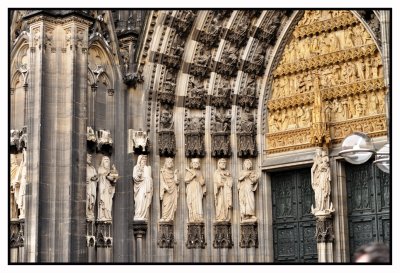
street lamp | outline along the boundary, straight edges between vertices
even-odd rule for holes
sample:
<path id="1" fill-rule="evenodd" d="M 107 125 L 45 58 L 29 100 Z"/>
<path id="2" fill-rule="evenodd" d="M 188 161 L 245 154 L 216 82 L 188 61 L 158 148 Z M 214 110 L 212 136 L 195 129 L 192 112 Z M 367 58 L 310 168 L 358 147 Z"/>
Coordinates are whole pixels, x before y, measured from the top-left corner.
<path id="1" fill-rule="evenodd" d="M 376 152 L 373 142 L 367 134 L 360 132 L 355 132 L 345 138 L 342 142 L 342 149 L 339 153 L 347 162 L 358 165 L 364 163 L 370 159 L 373 154 L 376 154 L 376 159 L 373 163 L 377 165 L 378 168 L 387 173 L 391 172 L 390 171 L 390 153 L 389 144 L 385 144 L 381 149 Z"/>

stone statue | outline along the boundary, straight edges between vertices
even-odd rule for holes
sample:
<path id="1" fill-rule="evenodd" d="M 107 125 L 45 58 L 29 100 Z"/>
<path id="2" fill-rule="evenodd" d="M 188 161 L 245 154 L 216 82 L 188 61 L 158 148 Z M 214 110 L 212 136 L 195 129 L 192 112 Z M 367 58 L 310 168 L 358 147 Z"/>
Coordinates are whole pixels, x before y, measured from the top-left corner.
<path id="1" fill-rule="evenodd" d="M 137 162 L 133 169 L 134 196 L 135 207 L 134 214 L 134 220 L 141 220 L 148 221 L 148 210 L 152 200 L 153 190 L 153 181 L 151 175 L 151 166 L 147 166 L 147 155 L 139 155 Z"/>
<path id="2" fill-rule="evenodd" d="M 330 187 L 331 175 L 329 162 L 329 158 L 326 151 L 318 148 L 315 156 L 313 165 L 311 169 L 311 177 L 312 187 L 314 191 L 315 195 L 315 209 L 313 205 L 311 209 L 313 214 L 319 214 L 327 212 L 325 211 L 331 212 L 333 211 L 332 206 L 330 199 L 331 185 Z"/>
<path id="3" fill-rule="evenodd" d="M 188 223 L 198 223 L 204 221 L 203 216 L 203 210 L 202 201 L 204 194 L 205 196 L 206 190 L 205 181 L 203 175 L 200 170 L 200 158 L 192 158 L 191 163 L 191 168 L 186 168 L 187 171 L 185 177 L 185 182 L 187 185 L 186 189 L 188 212 L 189 210 L 188 219 Z"/>
<path id="4" fill-rule="evenodd" d="M 164 165 L 160 171 L 160 199 L 162 202 L 161 213 L 161 217 L 160 221 L 167 222 L 173 221 L 177 207 L 177 203 L 179 191 L 178 171 L 177 169 L 173 170 L 174 164 L 172 158 L 166 158 Z"/>
<path id="5" fill-rule="evenodd" d="M 94 221 L 95 216 L 94 209 L 96 201 L 97 189 L 97 184 L 99 179 L 97 175 L 97 171 L 96 170 L 92 164 L 92 155 L 88 153 L 87 155 L 86 186 L 86 216 L 87 220 L 88 220 Z"/>
<path id="6" fill-rule="evenodd" d="M 11 219 L 17 219 L 18 217 L 18 208 L 17 199 L 19 195 L 19 181 L 18 183 L 17 178 L 19 171 L 19 166 L 17 160 L 17 155 L 15 154 L 10 154 L 10 181 L 11 179 L 10 188 L 10 215 Z"/>
<path id="7" fill-rule="evenodd" d="M 259 176 L 256 171 L 252 170 L 252 163 L 250 159 L 245 159 L 243 166 L 244 167 L 239 176 L 238 190 L 239 192 L 239 203 L 241 219 L 241 222 L 256 222 L 257 220 L 255 213 L 255 199 L 254 192 L 256 191 L 258 184 Z"/>
<path id="8" fill-rule="evenodd" d="M 26 148 L 23 148 L 22 155 L 22 159 L 18 167 L 18 169 L 15 169 L 17 167 L 12 165 L 11 168 L 14 168 L 15 173 L 11 173 L 12 185 L 14 189 L 14 192 L 15 202 L 19 212 L 18 217 L 20 219 L 24 219 L 25 217 L 25 210 L 26 206 L 25 202 L 26 184 L 27 183 L 26 178 L 27 173 L 26 160 Z M 16 162 L 13 163 L 16 164 Z"/>
<path id="9" fill-rule="evenodd" d="M 214 195 L 215 199 L 216 219 L 217 222 L 224 221 L 230 221 L 231 217 L 230 211 L 232 207 L 232 178 L 230 172 L 226 170 L 226 159 L 223 158 L 219 159 L 217 164 L 218 166 L 217 170 L 214 173 Z"/>
<path id="10" fill-rule="evenodd" d="M 117 182 L 118 176 L 117 170 L 116 170 L 114 165 L 110 168 L 110 158 L 107 156 L 103 156 L 100 165 L 98 169 L 99 183 L 99 189 L 98 212 L 98 221 L 112 221 L 112 203 L 115 191 L 115 183 Z"/>

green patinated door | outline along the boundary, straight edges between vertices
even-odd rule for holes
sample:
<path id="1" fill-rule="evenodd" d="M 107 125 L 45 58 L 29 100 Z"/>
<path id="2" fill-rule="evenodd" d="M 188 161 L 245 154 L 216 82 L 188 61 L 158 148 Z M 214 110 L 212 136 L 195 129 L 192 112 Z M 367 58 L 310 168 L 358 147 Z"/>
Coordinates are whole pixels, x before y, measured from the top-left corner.
<path id="1" fill-rule="evenodd" d="M 372 160 L 362 165 L 353 165 L 346 163 L 346 179 L 348 198 L 348 213 L 350 250 L 351 260 L 353 260 L 353 255 L 357 248 L 364 244 L 375 241 L 383 242 L 389 245 L 391 240 L 390 231 L 390 176 L 383 172 L 373 165 Z"/>
<path id="2" fill-rule="evenodd" d="M 310 169 L 302 169 L 300 170 L 288 171 L 271 174 L 273 221 L 274 262 L 281 262 L 285 263 L 292 262 L 313 263 L 318 261 L 317 249 L 317 245 L 315 237 L 315 221 L 311 212 L 311 206 L 314 202 L 314 194 L 311 185 L 311 173 Z"/>

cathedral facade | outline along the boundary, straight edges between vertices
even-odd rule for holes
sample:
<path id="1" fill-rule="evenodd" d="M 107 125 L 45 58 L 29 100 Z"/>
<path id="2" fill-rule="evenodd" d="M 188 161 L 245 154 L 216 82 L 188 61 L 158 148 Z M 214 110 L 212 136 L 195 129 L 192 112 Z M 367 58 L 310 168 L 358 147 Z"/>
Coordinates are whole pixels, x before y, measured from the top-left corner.
<path id="1" fill-rule="evenodd" d="M 348 163 L 340 154 L 342 141 L 351 134 L 360 132 L 368 136 L 377 150 L 390 141 L 390 48 L 391 10 L 206 9 L 201 10 L 23 10 L 9 9 L 9 93 L 10 119 L 9 263 L 350 263 L 358 246 L 374 241 L 391 244 L 391 176 L 376 167 L 372 159 L 360 165 Z"/>

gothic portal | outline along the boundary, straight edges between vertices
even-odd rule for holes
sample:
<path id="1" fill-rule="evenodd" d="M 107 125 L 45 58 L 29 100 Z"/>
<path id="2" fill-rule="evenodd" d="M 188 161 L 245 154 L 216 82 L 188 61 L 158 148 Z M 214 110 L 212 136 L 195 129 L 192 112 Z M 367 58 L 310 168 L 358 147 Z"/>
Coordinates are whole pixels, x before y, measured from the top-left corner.
<path id="1" fill-rule="evenodd" d="M 9 41 L 10 46 L 9 83 L 10 124 L 9 263 L 297 263 L 352 262 L 356 247 L 371 241 L 391 242 L 390 225 L 390 175 L 384 174 L 369 162 L 361 166 L 349 165 L 338 154 L 342 140 L 353 132 L 363 132 L 372 138 L 376 148 L 383 147 L 390 134 L 390 44 L 391 10 L 297 10 L 293 9 L 197 10 L 10 10 Z"/>

